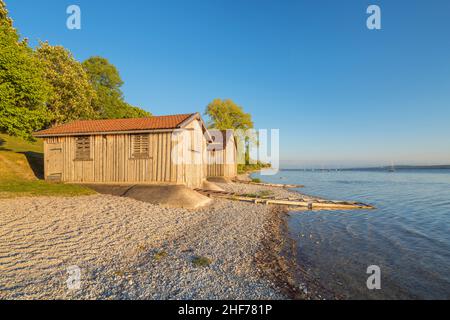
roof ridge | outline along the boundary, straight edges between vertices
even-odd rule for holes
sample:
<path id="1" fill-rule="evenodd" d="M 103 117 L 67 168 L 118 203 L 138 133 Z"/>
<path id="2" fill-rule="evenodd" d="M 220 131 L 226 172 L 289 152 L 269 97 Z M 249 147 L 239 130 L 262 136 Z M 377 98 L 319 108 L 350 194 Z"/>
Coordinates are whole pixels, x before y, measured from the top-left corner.
<path id="1" fill-rule="evenodd" d="M 63 124 L 59 124 L 62 125 L 69 124 L 74 122 L 101 121 L 106 121 L 125 120 L 133 120 L 148 119 L 160 117 L 167 117 L 186 116 L 191 116 L 196 114 L 199 112 L 196 112 L 192 113 L 182 113 L 178 114 L 160 115 L 153 115 L 148 117 L 130 118 L 116 118 L 96 119 L 77 119 Z"/>
<path id="2" fill-rule="evenodd" d="M 36 132 L 34 136 L 57 135 L 84 133 L 94 133 L 117 132 L 147 130 L 170 129 L 174 129 L 193 116 L 200 113 L 196 112 L 194 113 L 190 113 L 167 115 L 159 115 L 147 117 L 135 118 L 109 119 L 80 119 L 68 122 L 68 123 L 58 125 Z"/>

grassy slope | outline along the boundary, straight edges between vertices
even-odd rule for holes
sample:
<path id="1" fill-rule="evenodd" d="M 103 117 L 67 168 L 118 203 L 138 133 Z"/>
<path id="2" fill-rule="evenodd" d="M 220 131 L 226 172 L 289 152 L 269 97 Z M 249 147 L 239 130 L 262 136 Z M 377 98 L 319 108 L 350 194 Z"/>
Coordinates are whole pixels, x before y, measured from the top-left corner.
<path id="1" fill-rule="evenodd" d="M 43 172 L 43 148 L 42 141 L 31 143 L 18 138 L 0 134 L 0 198 L 7 198 L 21 196 L 71 196 L 91 194 L 95 192 L 85 187 L 76 185 L 56 183 L 50 183 L 42 180 Z"/>

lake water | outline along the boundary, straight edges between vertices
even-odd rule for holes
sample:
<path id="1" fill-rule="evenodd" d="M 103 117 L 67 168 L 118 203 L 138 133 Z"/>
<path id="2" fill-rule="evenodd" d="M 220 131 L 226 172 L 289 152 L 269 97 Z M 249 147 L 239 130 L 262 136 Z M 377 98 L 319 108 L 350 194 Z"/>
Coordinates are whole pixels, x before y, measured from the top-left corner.
<path id="1" fill-rule="evenodd" d="M 280 183 L 289 183 L 306 185 L 298 192 L 335 200 L 351 200 L 364 202 L 376 206 L 376 210 L 350 211 L 294 212 L 290 214 L 289 225 L 291 235 L 297 244 L 297 257 L 299 265 L 323 285 L 342 297 L 350 299 L 450 299 L 450 170 L 408 170 L 404 169 L 392 173 L 385 171 L 335 171 L 331 172 L 319 171 L 280 171 L 276 176 L 266 176 L 254 175 L 265 181 Z M 368 276 L 367 269 L 371 264 L 381 267 L 381 290 L 368 290 L 366 284 Z"/>

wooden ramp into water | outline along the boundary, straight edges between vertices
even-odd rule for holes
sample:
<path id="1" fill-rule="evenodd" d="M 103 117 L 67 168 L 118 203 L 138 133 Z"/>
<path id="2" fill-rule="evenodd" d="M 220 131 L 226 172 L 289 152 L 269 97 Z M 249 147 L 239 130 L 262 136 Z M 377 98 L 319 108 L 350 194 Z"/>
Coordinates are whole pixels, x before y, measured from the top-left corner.
<path id="1" fill-rule="evenodd" d="M 300 197 L 299 198 L 293 197 L 286 198 L 274 197 L 261 197 L 250 195 L 240 194 L 232 192 L 207 190 L 203 189 L 196 189 L 194 190 L 209 197 L 223 198 L 236 201 L 251 202 L 256 204 L 275 205 L 284 205 L 289 207 L 306 209 L 311 210 L 342 210 L 365 209 L 374 209 L 373 206 L 358 202 L 325 200 L 321 199 L 308 199 Z"/>

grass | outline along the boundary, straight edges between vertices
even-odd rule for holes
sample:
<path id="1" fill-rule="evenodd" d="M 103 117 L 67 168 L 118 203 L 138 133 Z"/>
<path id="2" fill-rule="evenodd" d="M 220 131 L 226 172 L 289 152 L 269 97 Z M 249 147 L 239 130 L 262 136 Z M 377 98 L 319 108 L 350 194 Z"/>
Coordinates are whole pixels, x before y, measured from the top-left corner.
<path id="1" fill-rule="evenodd" d="M 149 249 L 148 248 L 145 244 L 139 244 L 137 247 L 137 251 L 140 252 L 145 252 Z M 130 236 L 129 240 L 131 238 Z"/>
<path id="2" fill-rule="evenodd" d="M 49 183 L 41 180 L 31 181 L 22 181 L 18 180 L 14 181 L 2 181 L 0 178 L 0 198 L 11 198 L 23 196 L 72 196 L 89 195 L 94 194 L 94 191 L 88 188 L 82 186 L 58 183 Z"/>
<path id="3" fill-rule="evenodd" d="M 259 178 L 253 178 L 250 180 L 254 183 L 261 183 L 261 179 Z"/>
<path id="4" fill-rule="evenodd" d="M 154 260 L 159 261 L 163 259 L 168 256 L 168 253 L 165 251 L 159 251 L 154 254 Z"/>
<path id="5" fill-rule="evenodd" d="M 272 166 L 269 164 L 263 163 L 259 161 L 256 162 L 258 163 L 252 164 L 248 164 L 250 163 L 244 164 L 238 164 L 238 174 L 250 173 L 256 171 L 258 171 L 265 168 L 269 168 Z"/>
<path id="6" fill-rule="evenodd" d="M 127 274 L 125 272 L 121 270 L 116 270 L 118 271 L 114 271 L 114 275 L 119 277 L 123 277 Z"/>
<path id="7" fill-rule="evenodd" d="M 12 137 L 4 134 L 0 134 L 0 198 L 12 198 L 22 196 L 74 196 L 94 194 L 94 191 L 84 186 L 59 183 L 51 183 L 43 180 L 43 144 L 41 140 L 34 142 L 29 142 L 16 137 Z"/>
<path id="8" fill-rule="evenodd" d="M 271 197 L 275 195 L 273 191 L 269 190 L 263 190 L 256 193 L 252 193 L 244 194 L 242 195 L 246 197 L 257 198 L 266 198 Z"/>
<path id="9" fill-rule="evenodd" d="M 209 258 L 200 256 L 197 256 L 193 258 L 192 262 L 194 266 L 199 267 L 204 267 L 209 266 L 212 262 Z"/>
<path id="10" fill-rule="evenodd" d="M 258 192 L 258 196 L 262 198 L 265 198 L 274 196 L 274 192 L 270 190 L 263 190 Z"/>
<path id="11" fill-rule="evenodd" d="M 43 143 L 41 139 L 38 139 L 34 142 L 30 142 L 17 137 L 15 137 L 0 133 L 0 151 L 9 151 L 17 153 L 26 152 L 30 152 L 43 153 Z"/>

